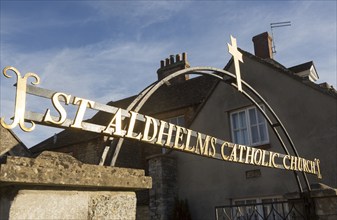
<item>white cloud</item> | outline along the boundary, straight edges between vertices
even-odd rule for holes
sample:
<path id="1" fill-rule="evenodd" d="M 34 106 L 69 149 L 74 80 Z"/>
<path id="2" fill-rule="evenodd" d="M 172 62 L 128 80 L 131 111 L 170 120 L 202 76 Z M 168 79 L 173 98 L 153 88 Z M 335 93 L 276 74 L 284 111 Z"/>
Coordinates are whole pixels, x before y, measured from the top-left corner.
<path id="1" fill-rule="evenodd" d="M 13 66 L 18 68 L 22 75 L 28 72 L 34 72 L 40 76 L 42 82 L 38 86 L 56 91 L 60 91 L 99 102 L 104 103 L 114 100 L 118 100 L 125 97 L 136 94 L 141 91 L 144 87 L 156 79 L 155 66 L 159 61 L 158 59 L 166 48 L 161 45 L 170 45 L 166 43 L 159 43 L 137 44 L 133 42 L 116 42 L 106 41 L 78 48 L 66 48 L 58 50 L 54 49 L 27 53 L 20 52 L 11 46 L 5 46 L 3 51 L 1 51 L 3 64 Z M 8 90 L 15 83 L 15 79 L 7 79 L 1 75 L 1 111 L 6 118 L 10 118 L 14 108 L 14 97 L 15 91 L 11 91 L 12 97 L 7 96 Z M 29 146 L 46 138 L 51 133 L 47 131 L 38 135 L 33 139 L 30 134 L 20 133 L 23 140 Z M 26 110 L 32 111 L 37 105 L 43 111 L 48 107 L 37 100 L 32 100 Z"/>
<path id="2" fill-rule="evenodd" d="M 117 18 L 123 19 L 123 21 L 129 24 L 136 25 L 141 28 L 144 28 L 154 24 L 169 20 L 171 18 L 176 14 L 188 6 L 191 2 L 182 2 L 173 1 L 175 2 L 165 1 L 137 1 L 115 2 L 100 1 L 96 2 L 88 1 L 87 4 L 95 10 L 97 11 L 99 17 L 93 18 L 94 19 L 98 19 L 107 20 Z"/>

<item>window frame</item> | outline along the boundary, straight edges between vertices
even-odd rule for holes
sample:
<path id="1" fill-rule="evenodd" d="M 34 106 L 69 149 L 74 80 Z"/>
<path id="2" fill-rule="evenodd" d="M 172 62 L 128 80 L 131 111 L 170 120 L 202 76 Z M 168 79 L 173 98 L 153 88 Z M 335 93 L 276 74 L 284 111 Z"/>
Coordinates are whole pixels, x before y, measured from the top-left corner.
<path id="1" fill-rule="evenodd" d="M 166 119 L 163 120 L 167 121 L 169 123 L 170 123 L 183 127 L 185 126 L 185 115 L 181 114 L 183 115 L 179 115 L 172 117 L 170 117 Z M 182 118 L 183 122 L 182 124 L 178 123 L 179 121 L 180 118 L 181 120 Z M 175 122 L 172 121 L 175 120 Z M 176 121 L 177 123 L 175 123 Z"/>
<path id="2" fill-rule="evenodd" d="M 262 122 L 263 123 L 259 122 L 258 116 L 259 110 L 256 106 L 248 106 L 250 107 L 243 108 L 233 111 L 231 111 L 229 115 L 230 127 L 230 131 L 232 140 L 234 143 L 238 142 L 235 138 L 235 131 L 240 131 L 244 129 L 246 129 L 247 133 L 247 141 L 246 145 L 251 146 L 259 146 L 267 144 L 271 143 L 270 142 L 268 128 L 267 122 L 264 116 L 260 113 L 262 118 Z M 234 128 L 234 117 L 233 115 L 237 114 L 238 116 L 238 124 L 240 124 L 240 121 L 239 114 L 243 112 L 244 112 L 244 116 L 245 122 L 246 127 L 245 128 L 238 126 L 238 128 Z M 253 142 L 253 138 L 252 129 L 253 125 L 257 127 L 258 137 L 259 141 L 257 142 Z M 260 129 L 259 126 L 263 125 L 266 132 L 266 136 L 264 141 L 261 141 Z M 255 114 L 256 122 L 254 125 L 252 122 L 252 120 L 250 116 L 250 112 L 251 108 L 255 110 Z M 264 110 L 265 110 L 264 104 L 259 106 Z"/>

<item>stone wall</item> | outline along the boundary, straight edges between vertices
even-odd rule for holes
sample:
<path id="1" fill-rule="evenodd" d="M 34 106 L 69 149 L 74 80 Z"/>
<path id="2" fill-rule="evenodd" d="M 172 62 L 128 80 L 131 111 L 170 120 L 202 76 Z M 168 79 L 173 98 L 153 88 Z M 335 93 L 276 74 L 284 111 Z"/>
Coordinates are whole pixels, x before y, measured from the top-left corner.
<path id="1" fill-rule="evenodd" d="M 298 211 L 299 209 L 301 213 L 305 215 L 307 219 L 314 220 L 337 220 L 337 189 L 328 186 L 320 183 L 316 184 L 311 184 L 311 192 L 305 192 L 301 195 L 299 192 L 285 194 L 284 197 L 291 203 L 292 201 L 301 200 L 305 202 L 298 202 L 295 206 Z"/>
<path id="2" fill-rule="evenodd" d="M 19 157 L 7 157 L 6 164 L 1 164 L 0 171 L 0 219 L 103 219 L 136 219 L 136 199 L 135 190 L 147 189 L 151 188 L 151 178 L 145 176 L 145 172 L 141 170 L 84 164 L 78 161 L 69 155 L 53 152 L 44 152 L 35 159 Z"/>
<path id="3" fill-rule="evenodd" d="M 319 220 L 336 220 L 337 218 L 337 189 L 336 189 L 323 185 L 318 189 L 314 189 L 310 192 L 310 196 L 314 202 L 316 219 Z"/>
<path id="4" fill-rule="evenodd" d="M 93 191 L 63 190 L 19 190 L 12 203 L 8 215 L 9 219 L 135 219 L 136 207 L 136 200 L 134 192 Z"/>
<path id="5" fill-rule="evenodd" d="M 151 219 L 155 220 L 159 219 L 162 220 L 166 220 L 173 219 L 173 213 L 175 205 L 175 200 L 177 196 L 177 190 L 176 181 L 177 177 L 176 173 L 177 171 L 177 167 L 176 160 L 170 156 L 164 155 L 152 156 L 154 157 L 149 158 L 149 174 L 152 178 L 153 182 L 153 186 L 150 190 L 150 215 Z"/>
<path id="6" fill-rule="evenodd" d="M 80 143 L 70 144 L 64 147 L 53 149 L 53 151 L 59 152 L 66 153 L 74 157 L 83 163 L 90 164 L 99 164 L 103 150 L 104 150 L 105 144 L 105 143 L 103 139 L 104 138 L 98 137 L 84 143 Z"/>
<path id="7" fill-rule="evenodd" d="M 0 157 L 6 153 L 9 153 L 10 155 L 25 156 L 30 156 L 30 152 L 28 151 L 26 147 L 20 140 L 13 132 L 13 131 L 3 128 L 5 127 L 0 126 Z"/>

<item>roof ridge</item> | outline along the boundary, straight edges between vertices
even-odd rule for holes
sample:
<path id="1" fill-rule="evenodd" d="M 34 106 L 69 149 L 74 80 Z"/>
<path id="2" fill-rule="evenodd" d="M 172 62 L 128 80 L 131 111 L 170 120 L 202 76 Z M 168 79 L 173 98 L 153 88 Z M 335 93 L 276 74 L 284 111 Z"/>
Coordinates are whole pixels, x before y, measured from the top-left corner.
<path id="1" fill-rule="evenodd" d="M 242 48 L 238 48 L 240 52 L 241 52 L 247 56 L 261 63 L 262 63 L 279 70 L 280 71 L 281 71 L 290 77 L 291 77 L 296 80 L 302 84 L 310 87 L 326 95 L 328 95 L 334 98 L 337 98 L 337 91 L 333 87 L 329 89 L 327 88 L 321 87 L 320 85 L 310 81 L 303 81 L 303 79 L 299 76 L 295 75 L 294 72 L 293 72 L 284 66 L 280 63 L 275 60 L 267 59 L 263 59 L 252 54 L 251 53 L 241 49 Z"/>

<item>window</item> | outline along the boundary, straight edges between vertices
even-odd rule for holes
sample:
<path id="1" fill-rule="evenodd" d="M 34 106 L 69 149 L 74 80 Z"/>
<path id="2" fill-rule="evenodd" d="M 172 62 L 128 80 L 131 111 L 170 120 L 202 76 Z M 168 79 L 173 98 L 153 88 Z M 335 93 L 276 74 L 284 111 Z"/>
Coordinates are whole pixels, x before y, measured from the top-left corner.
<path id="1" fill-rule="evenodd" d="M 184 115 L 180 115 L 180 116 L 169 118 L 166 120 L 164 121 L 166 121 L 173 124 L 178 125 L 183 127 L 185 124 L 185 120 Z"/>
<path id="2" fill-rule="evenodd" d="M 267 130 L 267 126 L 266 121 L 263 115 L 259 111 L 255 106 L 248 108 L 233 112 L 230 114 L 231 130 L 233 142 L 238 144 L 249 145 L 253 146 L 256 145 L 264 144 L 269 142 L 269 138 Z"/>

